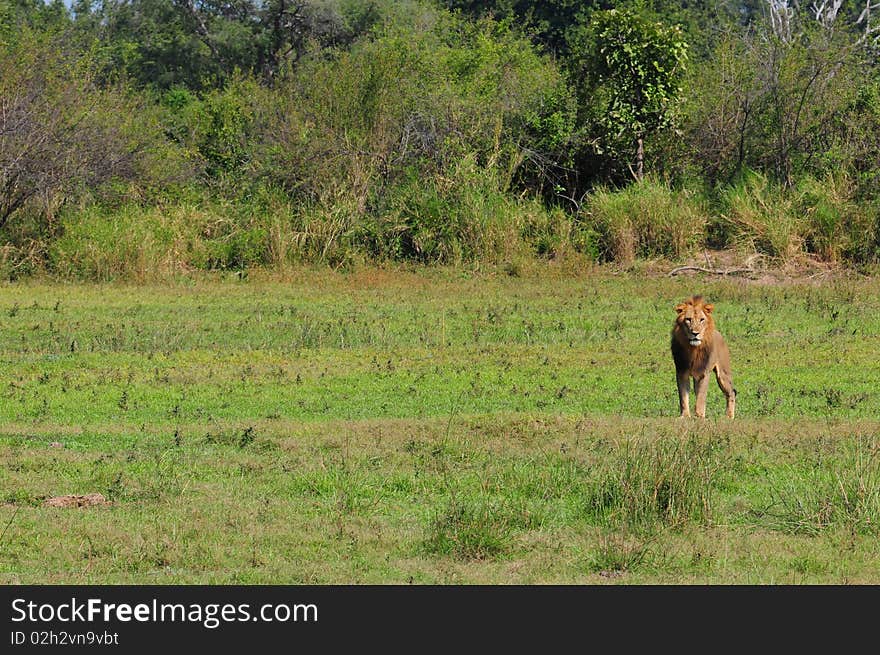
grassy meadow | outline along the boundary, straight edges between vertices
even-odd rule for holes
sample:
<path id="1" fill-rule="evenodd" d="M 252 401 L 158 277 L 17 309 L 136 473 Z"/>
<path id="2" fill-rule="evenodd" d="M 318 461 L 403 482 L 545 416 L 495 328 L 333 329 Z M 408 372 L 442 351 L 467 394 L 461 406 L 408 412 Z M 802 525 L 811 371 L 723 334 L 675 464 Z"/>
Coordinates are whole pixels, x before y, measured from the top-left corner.
<path id="1" fill-rule="evenodd" d="M 188 277 L 156 286 L 23 281 L 0 286 L 0 583 L 879 583 L 880 566 L 880 280 L 852 277 L 769 284 L 733 279 L 626 274 L 602 268 L 567 273 L 546 265 L 517 276 L 446 269 L 357 269 L 344 273 L 304 269 L 279 277 Z M 712 383 L 706 421 L 680 421 L 668 340 L 676 301 L 700 291 L 716 304 L 716 323 L 731 347 L 738 416 L 732 423 L 723 417 L 723 395 Z M 113 502 L 109 507 L 65 509 L 42 506 L 47 497 L 95 492 Z"/>

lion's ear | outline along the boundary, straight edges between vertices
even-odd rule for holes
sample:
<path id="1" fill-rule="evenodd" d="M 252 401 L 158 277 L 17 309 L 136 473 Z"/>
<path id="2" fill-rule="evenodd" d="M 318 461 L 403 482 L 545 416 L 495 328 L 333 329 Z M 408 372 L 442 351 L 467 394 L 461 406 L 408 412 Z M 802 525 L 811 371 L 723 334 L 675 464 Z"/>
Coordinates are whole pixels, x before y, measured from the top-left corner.
<path id="1" fill-rule="evenodd" d="M 714 304 L 707 304 L 703 306 L 704 312 L 708 314 L 712 312 L 714 308 Z"/>
<path id="2" fill-rule="evenodd" d="M 683 303 L 676 305 L 675 307 L 675 311 L 679 314 L 686 310 L 687 309 L 687 305 Z"/>

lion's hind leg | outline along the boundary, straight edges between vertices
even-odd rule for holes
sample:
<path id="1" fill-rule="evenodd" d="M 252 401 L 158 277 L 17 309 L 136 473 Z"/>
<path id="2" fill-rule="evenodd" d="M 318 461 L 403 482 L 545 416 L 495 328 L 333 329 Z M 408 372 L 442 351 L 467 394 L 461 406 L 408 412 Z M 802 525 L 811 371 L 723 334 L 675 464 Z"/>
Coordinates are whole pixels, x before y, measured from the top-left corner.
<path id="1" fill-rule="evenodd" d="M 736 391 L 732 382 L 732 375 L 729 367 L 723 367 L 717 364 L 715 368 L 716 379 L 719 387 L 725 395 L 727 402 L 726 413 L 727 417 L 733 419 L 735 415 Z"/>

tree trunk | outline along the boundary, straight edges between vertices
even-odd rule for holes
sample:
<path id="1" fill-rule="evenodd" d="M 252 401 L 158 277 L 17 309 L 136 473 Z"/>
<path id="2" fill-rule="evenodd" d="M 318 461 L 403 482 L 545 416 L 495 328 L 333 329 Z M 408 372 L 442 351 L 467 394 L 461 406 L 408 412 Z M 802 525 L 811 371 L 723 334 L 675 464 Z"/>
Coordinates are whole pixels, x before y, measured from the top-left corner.
<path id="1" fill-rule="evenodd" d="M 640 182 L 642 181 L 644 174 L 644 150 L 643 137 L 639 136 L 637 140 L 636 166 L 635 175 L 636 180 Z"/>

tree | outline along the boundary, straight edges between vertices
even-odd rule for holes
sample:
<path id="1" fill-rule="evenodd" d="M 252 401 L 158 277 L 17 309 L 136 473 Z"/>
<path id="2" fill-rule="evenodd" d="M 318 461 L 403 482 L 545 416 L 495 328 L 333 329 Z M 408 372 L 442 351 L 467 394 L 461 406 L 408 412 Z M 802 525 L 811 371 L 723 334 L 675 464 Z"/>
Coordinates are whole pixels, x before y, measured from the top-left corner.
<path id="1" fill-rule="evenodd" d="M 67 8 L 62 0 L 0 0 L 0 44 L 4 43 L 4 34 L 13 35 L 23 28 L 60 31 L 69 26 L 70 17 Z"/>
<path id="2" fill-rule="evenodd" d="M 141 181 L 148 177 L 146 167 L 161 138 L 158 126 L 151 123 L 141 104 L 122 89 L 102 89 L 95 85 L 92 62 L 80 55 L 72 54 L 60 38 L 41 36 L 25 29 L 16 36 L 16 40 L 0 49 L 0 228 L 4 227 L 17 212 L 36 203 L 45 211 L 49 206 L 56 206 L 75 193 L 85 191 L 96 192 L 106 183 L 112 181 Z M 176 165 L 168 158 L 163 158 L 162 165 L 166 172 Z"/>
<path id="3" fill-rule="evenodd" d="M 679 27 L 665 25 L 630 10 L 613 9 L 596 13 L 591 22 L 593 45 L 591 60 L 597 96 L 604 100 L 598 120 L 604 133 L 600 137 L 605 146 L 628 159 L 627 164 L 634 177 L 640 181 L 644 175 L 644 141 L 647 136 L 670 125 L 673 117 L 672 108 L 683 90 L 679 84 L 685 69 L 688 46 Z M 635 171 L 630 162 L 635 160 Z"/>
<path id="4" fill-rule="evenodd" d="M 219 87 L 238 72 L 259 74 L 267 81 L 275 79 L 279 72 L 294 65 L 308 52 L 347 45 L 370 29 L 380 20 L 383 9 L 372 2 L 347 2 L 343 0 L 142 0 L 76 0 L 74 11 L 77 26 L 99 44 L 111 71 L 121 71 L 141 85 L 163 90 L 181 86 L 195 90 Z"/>
<path id="5" fill-rule="evenodd" d="M 512 24 L 520 26 L 523 31 L 530 34 L 533 40 L 554 55 L 564 58 L 570 54 L 570 48 L 573 37 L 591 11 L 613 5 L 609 0 L 552 0 L 545 1 L 524 0 L 443 0 L 442 4 L 452 10 L 458 10 L 468 15 L 480 18 L 490 16 L 499 21 L 508 21 Z"/>
<path id="6" fill-rule="evenodd" d="M 744 169 L 759 170 L 789 188 L 806 175 L 823 175 L 853 168 L 861 172 L 876 169 L 876 140 L 869 136 L 875 129 L 877 115 L 870 102 L 862 102 L 876 85 L 876 69 L 872 67 L 864 33 L 836 16 L 837 2 L 813 7 L 813 17 L 787 12 L 769 16 L 767 20 L 747 29 L 733 31 L 718 42 L 711 59 L 695 68 L 689 83 L 692 92 L 687 104 L 683 141 L 690 147 L 690 157 L 699 173 L 713 182 L 734 180 Z M 834 29 L 835 16 L 840 24 Z"/>

